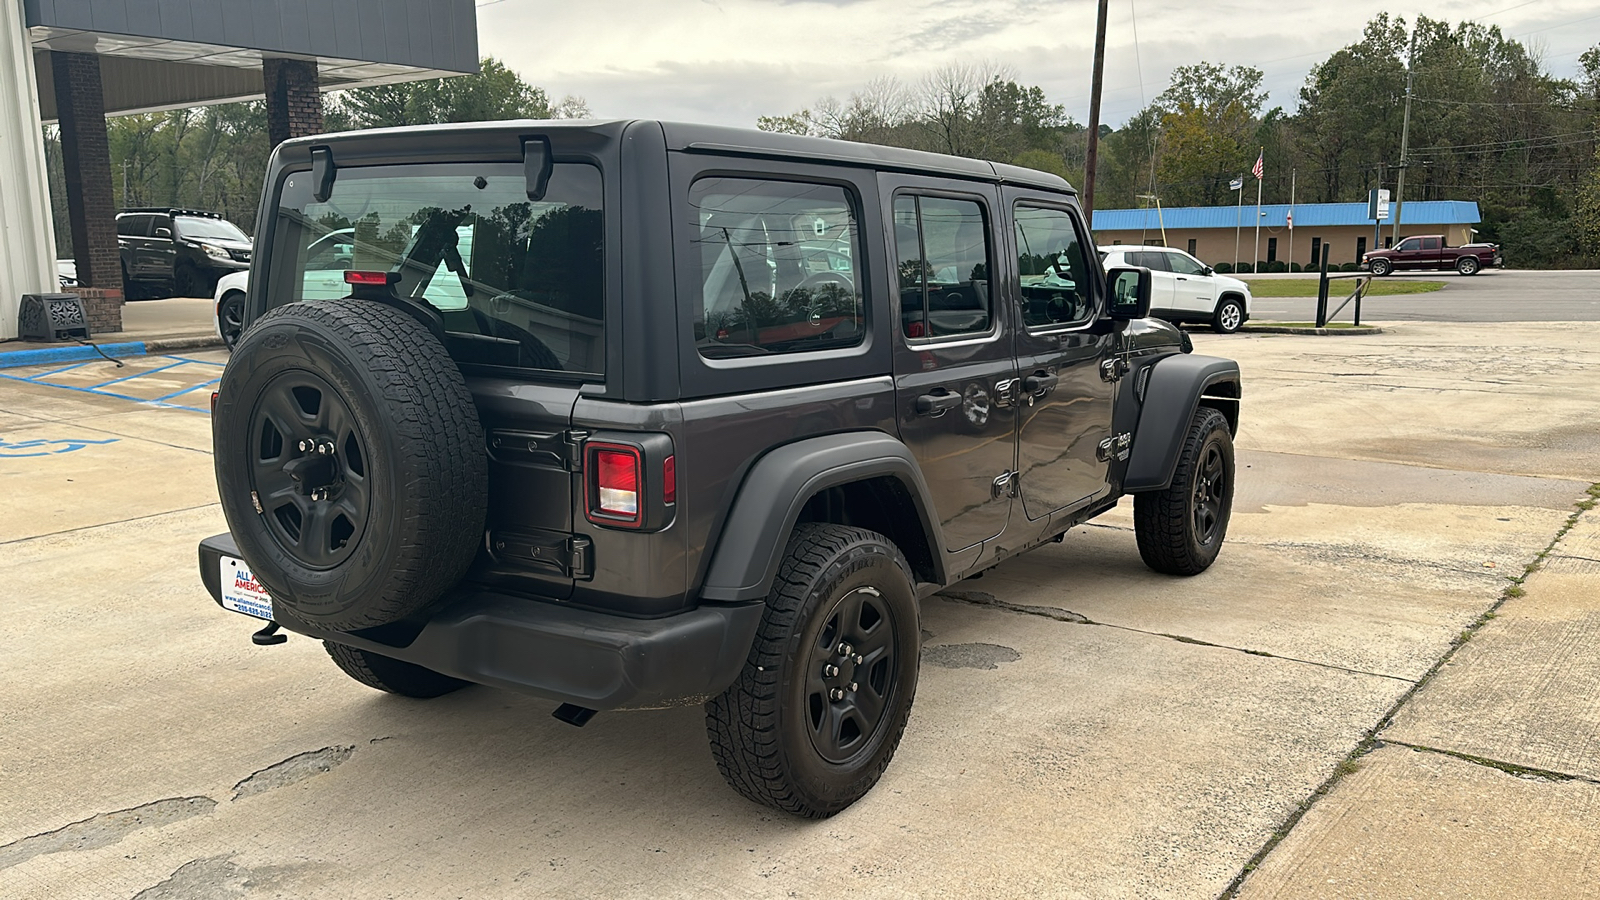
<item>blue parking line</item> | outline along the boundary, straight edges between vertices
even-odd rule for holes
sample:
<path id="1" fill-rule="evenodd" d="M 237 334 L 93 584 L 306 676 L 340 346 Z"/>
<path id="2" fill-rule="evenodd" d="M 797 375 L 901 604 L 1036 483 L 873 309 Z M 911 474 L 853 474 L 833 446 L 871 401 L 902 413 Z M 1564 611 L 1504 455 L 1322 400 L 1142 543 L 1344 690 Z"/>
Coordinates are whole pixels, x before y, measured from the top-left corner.
<path id="1" fill-rule="evenodd" d="M 153 398 L 152 402 L 161 402 L 189 393 L 206 388 L 219 383 L 221 379 L 217 378 L 197 385 L 174 392 L 157 398 Z"/>
<path id="2" fill-rule="evenodd" d="M 184 362 L 200 365 L 205 365 L 220 368 L 225 367 L 226 363 L 207 360 L 200 360 L 186 357 L 182 357 L 168 354 L 165 358 L 180 360 Z"/>
<path id="3" fill-rule="evenodd" d="M 70 347 L 50 348 L 0 352 L 0 368 L 8 368 L 82 361 L 92 361 L 101 357 L 102 352 L 105 356 L 118 357 L 145 355 L 146 347 L 145 342 L 127 342 L 123 343 L 101 344 L 97 347 L 79 345 Z"/>
<path id="4" fill-rule="evenodd" d="M 182 362 L 175 362 L 169 364 L 123 376 L 116 378 L 90 386 L 96 389 L 120 382 L 129 380 L 173 368 L 185 364 Z"/>
<path id="5" fill-rule="evenodd" d="M 91 361 L 84 361 L 28 377 L 25 380 L 37 382 L 40 379 L 44 378 L 89 365 Z"/>

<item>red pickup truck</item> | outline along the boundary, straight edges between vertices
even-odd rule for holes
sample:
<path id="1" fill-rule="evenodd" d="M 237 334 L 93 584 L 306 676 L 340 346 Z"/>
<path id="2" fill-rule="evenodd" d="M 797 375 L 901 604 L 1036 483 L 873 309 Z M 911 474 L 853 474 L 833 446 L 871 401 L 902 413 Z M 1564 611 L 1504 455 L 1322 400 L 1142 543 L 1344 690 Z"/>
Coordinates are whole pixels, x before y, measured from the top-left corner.
<path id="1" fill-rule="evenodd" d="M 1462 275 L 1473 275 L 1483 268 L 1505 266 L 1498 244 L 1477 243 L 1456 247 L 1449 246 L 1443 235 L 1422 235 L 1405 237 L 1394 248 L 1376 250 L 1363 254 L 1361 268 L 1377 276 L 1383 276 L 1400 269 L 1454 269 Z"/>

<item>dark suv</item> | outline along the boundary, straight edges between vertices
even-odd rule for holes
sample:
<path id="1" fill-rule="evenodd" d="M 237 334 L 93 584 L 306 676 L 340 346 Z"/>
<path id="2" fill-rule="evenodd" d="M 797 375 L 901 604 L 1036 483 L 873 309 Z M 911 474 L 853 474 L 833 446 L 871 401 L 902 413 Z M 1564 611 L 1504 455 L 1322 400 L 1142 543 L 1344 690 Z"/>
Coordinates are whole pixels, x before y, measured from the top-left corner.
<path id="1" fill-rule="evenodd" d="M 211 297 L 218 279 L 228 273 L 249 269 L 253 242 L 242 230 L 216 213 L 174 208 L 134 208 L 119 213 L 116 218 L 124 286 L 128 297 Z"/>
<path id="2" fill-rule="evenodd" d="M 510 122 L 320 136 L 283 143 L 269 165 L 244 331 L 220 382 L 213 421 L 218 487 L 231 532 L 200 542 L 200 575 L 219 605 L 268 620 L 257 642 L 279 641 L 278 626 L 323 640 L 337 666 L 364 685 L 426 698 L 475 682 L 561 701 L 555 716 L 578 726 L 599 710 L 704 704 L 712 751 L 729 784 L 750 799 L 805 816 L 831 816 L 865 794 L 887 766 L 907 722 L 919 671 L 919 599 L 1060 536 L 1133 494 L 1138 549 L 1157 571 L 1194 576 L 1215 560 L 1228 526 L 1241 381 L 1235 362 L 1191 354 L 1186 336 L 1150 318 L 1147 269 L 1102 270 L 1072 188 L 1058 177 L 1016 167 L 882 147 L 716 127 L 623 120 L 598 123 Z M 348 228 L 345 253 L 327 255 L 325 236 Z"/>

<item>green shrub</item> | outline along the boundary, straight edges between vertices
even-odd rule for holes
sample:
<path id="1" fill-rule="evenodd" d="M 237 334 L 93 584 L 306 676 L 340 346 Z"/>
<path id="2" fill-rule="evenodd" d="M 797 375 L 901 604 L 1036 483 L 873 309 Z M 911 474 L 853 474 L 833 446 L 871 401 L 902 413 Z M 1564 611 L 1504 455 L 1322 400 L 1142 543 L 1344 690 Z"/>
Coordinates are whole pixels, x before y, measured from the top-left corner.
<path id="1" fill-rule="evenodd" d="M 1239 273 L 1243 273 L 1247 274 L 1252 272 L 1252 267 L 1250 263 L 1246 262 L 1241 262 L 1235 271 Z"/>
<path id="2" fill-rule="evenodd" d="M 1338 267 L 1340 271 L 1347 272 L 1354 272 L 1359 270 L 1359 265 L 1355 262 L 1346 262 Z M 1335 267 L 1330 263 L 1330 271 Z"/>
<path id="3" fill-rule="evenodd" d="M 1297 262 L 1291 262 L 1289 265 L 1289 271 L 1296 273 L 1303 271 L 1301 265 Z"/>
<path id="4" fill-rule="evenodd" d="M 1279 260 L 1269 263 L 1268 266 L 1267 271 L 1273 273 L 1283 273 L 1287 271 L 1287 267 L 1284 261 Z"/>
<path id="5" fill-rule="evenodd" d="M 1219 262 L 1213 267 L 1215 272 L 1221 274 L 1231 274 L 1233 271 L 1233 267 L 1231 263 L 1227 262 Z"/>

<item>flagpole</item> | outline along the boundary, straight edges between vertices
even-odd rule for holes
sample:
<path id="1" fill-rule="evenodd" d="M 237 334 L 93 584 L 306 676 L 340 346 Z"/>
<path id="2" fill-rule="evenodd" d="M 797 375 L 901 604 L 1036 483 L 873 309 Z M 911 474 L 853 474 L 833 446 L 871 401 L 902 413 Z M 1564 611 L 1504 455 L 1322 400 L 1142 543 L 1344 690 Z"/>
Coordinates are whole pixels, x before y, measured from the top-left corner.
<path id="1" fill-rule="evenodd" d="M 1258 186 L 1257 216 L 1255 226 L 1255 247 L 1254 251 L 1255 255 L 1252 261 L 1252 272 L 1255 272 L 1257 266 L 1260 260 L 1260 243 L 1259 239 L 1260 223 L 1260 211 L 1262 195 L 1262 188 L 1264 180 L 1264 169 L 1263 174 L 1257 176 Z M 1264 157 L 1264 146 L 1261 150 L 1261 157 Z"/>
<path id="2" fill-rule="evenodd" d="M 1235 258 L 1233 266 L 1235 274 L 1237 273 L 1239 264 L 1240 234 L 1240 228 L 1242 224 L 1242 214 L 1243 176 L 1241 175 L 1239 179 L 1239 186 L 1236 192 L 1238 197 L 1238 204 L 1236 218 L 1236 239 Z"/>
<path id="3" fill-rule="evenodd" d="M 1293 251 L 1293 214 L 1295 203 L 1295 188 L 1297 176 L 1297 169 L 1292 169 L 1291 182 L 1291 200 L 1288 218 L 1289 246 L 1288 260 L 1291 264 L 1294 258 Z"/>

